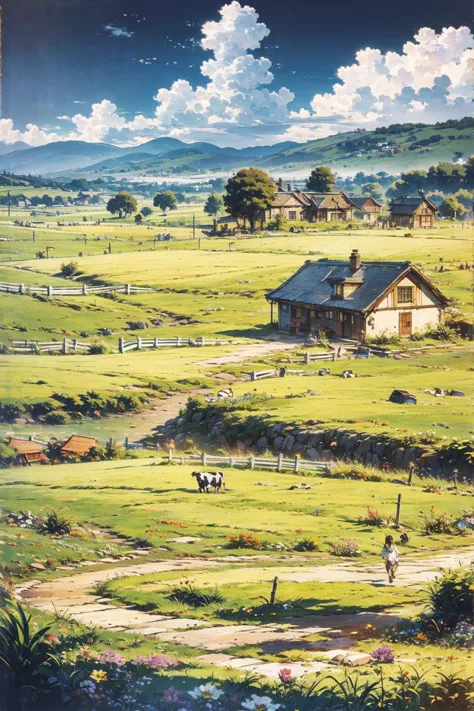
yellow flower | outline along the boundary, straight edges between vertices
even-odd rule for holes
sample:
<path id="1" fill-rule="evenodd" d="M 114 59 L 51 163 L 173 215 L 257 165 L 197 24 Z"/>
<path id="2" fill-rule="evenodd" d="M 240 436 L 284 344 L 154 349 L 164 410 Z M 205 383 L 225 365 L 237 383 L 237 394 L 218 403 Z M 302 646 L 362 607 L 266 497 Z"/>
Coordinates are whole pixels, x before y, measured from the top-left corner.
<path id="1" fill-rule="evenodd" d="M 97 682 L 106 681 L 107 679 L 107 672 L 103 670 L 95 670 L 90 674 L 90 678 L 94 681 Z"/>
<path id="2" fill-rule="evenodd" d="M 419 632 L 416 636 L 417 639 L 421 641 L 425 641 L 427 640 L 427 636 L 423 633 Z"/>

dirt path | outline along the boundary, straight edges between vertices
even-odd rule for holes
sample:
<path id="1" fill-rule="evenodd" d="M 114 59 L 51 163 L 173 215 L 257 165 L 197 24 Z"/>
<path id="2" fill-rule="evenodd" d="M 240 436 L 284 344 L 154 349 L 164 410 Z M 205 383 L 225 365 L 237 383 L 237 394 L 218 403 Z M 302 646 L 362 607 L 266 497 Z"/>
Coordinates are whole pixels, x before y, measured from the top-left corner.
<path id="1" fill-rule="evenodd" d="M 263 356 L 294 349 L 303 345 L 303 340 L 278 340 L 274 341 L 267 341 L 240 346 L 236 350 L 229 354 L 209 359 L 197 361 L 193 364 L 205 366 L 221 365 L 242 362 L 248 359 L 259 358 Z"/>
<path id="2" fill-rule="evenodd" d="M 356 633 L 370 624 L 377 628 L 394 624 L 400 619 L 400 611 L 394 610 L 384 614 L 375 612 L 294 618 L 275 624 L 251 625 L 213 625 L 202 620 L 170 617 L 112 605 L 107 598 L 94 596 L 94 587 L 108 579 L 123 576 L 137 576 L 176 571 L 178 580 L 193 574 L 231 565 L 242 569 L 242 580 L 249 560 L 246 556 L 234 556 L 215 559 L 193 559 L 139 562 L 128 565 L 115 565 L 100 570 L 76 572 L 72 575 L 47 581 L 30 581 L 16 589 L 20 599 L 32 606 L 50 612 L 57 610 L 88 624 L 106 629 L 156 637 L 161 640 L 201 649 L 205 652 L 199 659 L 202 663 L 241 669 L 247 672 L 257 672 L 269 678 L 277 678 L 281 667 L 291 668 L 295 676 L 322 670 L 338 661 L 354 665 L 370 663 L 369 655 L 350 651 L 356 641 Z M 352 562 L 318 566 L 302 565 L 301 558 L 295 567 L 274 568 L 277 558 L 261 555 L 262 581 L 270 581 L 277 571 L 280 580 L 299 582 L 357 582 L 382 586 L 387 585 L 386 576 L 381 564 L 362 566 Z M 434 579 L 441 569 L 471 564 L 474 559 L 474 548 L 434 554 L 428 558 L 403 557 L 395 585 L 402 587 L 420 587 Z M 255 656 L 241 658 L 224 652 L 231 647 L 243 647 L 257 645 L 266 653 L 273 654 L 290 649 L 302 650 L 314 656 L 314 661 L 281 664 L 264 662 Z M 326 638 L 318 642 L 307 641 L 308 636 L 317 634 Z"/>

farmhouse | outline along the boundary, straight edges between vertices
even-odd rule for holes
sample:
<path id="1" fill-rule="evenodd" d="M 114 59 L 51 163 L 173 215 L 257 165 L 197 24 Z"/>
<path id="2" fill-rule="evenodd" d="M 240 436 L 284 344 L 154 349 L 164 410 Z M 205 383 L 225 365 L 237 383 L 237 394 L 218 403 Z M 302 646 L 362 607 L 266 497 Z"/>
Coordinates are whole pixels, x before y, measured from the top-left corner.
<path id="1" fill-rule="evenodd" d="M 9 440 L 9 446 L 17 452 L 17 463 L 24 466 L 28 466 L 37 463 L 49 463 L 48 457 L 44 454 L 42 446 L 38 443 L 32 440 L 28 439 L 14 437 Z"/>
<path id="2" fill-rule="evenodd" d="M 273 305 L 278 304 L 278 326 L 281 330 L 295 333 L 322 330 L 332 337 L 339 337 L 361 341 L 367 336 L 374 336 L 384 332 L 409 337 L 413 332 L 443 324 L 447 299 L 420 271 L 409 262 L 362 262 L 358 250 L 353 250 L 348 262 L 332 260 L 308 261 L 291 277 L 266 297 L 271 305 L 273 323 Z"/>
<path id="3" fill-rule="evenodd" d="M 343 192 L 320 193 L 294 190 L 295 191 L 278 191 L 271 205 L 261 216 L 260 221 L 267 222 L 279 216 L 283 217 L 290 221 L 295 221 L 299 220 L 313 222 L 342 221 L 350 221 L 356 207 L 349 197 Z"/>
<path id="4" fill-rule="evenodd" d="M 411 229 L 424 228 L 432 228 L 434 223 L 434 217 L 438 209 L 434 203 L 424 196 L 417 197 L 403 197 L 393 200 L 390 205 L 391 220 L 394 225 Z"/>
<path id="5" fill-rule="evenodd" d="M 350 199 L 356 207 L 356 214 L 361 213 L 363 220 L 367 222 L 374 222 L 380 213 L 383 205 L 371 196 L 350 196 Z"/>

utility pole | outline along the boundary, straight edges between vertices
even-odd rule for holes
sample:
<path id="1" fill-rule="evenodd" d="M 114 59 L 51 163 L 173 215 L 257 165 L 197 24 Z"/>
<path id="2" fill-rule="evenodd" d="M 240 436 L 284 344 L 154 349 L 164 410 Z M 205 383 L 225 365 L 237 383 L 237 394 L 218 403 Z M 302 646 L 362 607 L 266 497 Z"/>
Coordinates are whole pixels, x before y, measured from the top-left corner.
<path id="1" fill-rule="evenodd" d="M 10 192 L 7 193 L 8 205 L 8 215 L 10 218 L 11 212 L 11 197 Z"/>
<path id="2" fill-rule="evenodd" d="M 193 239 L 197 238 L 196 237 L 196 232 L 195 213 L 193 213 L 193 223 L 192 221 L 193 229 Z"/>

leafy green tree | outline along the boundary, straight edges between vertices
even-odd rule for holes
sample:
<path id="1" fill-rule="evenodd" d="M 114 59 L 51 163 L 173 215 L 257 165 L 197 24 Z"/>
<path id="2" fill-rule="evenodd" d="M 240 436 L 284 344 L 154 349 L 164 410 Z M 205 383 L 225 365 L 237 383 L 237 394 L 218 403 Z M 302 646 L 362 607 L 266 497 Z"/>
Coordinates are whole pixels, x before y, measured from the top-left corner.
<path id="1" fill-rule="evenodd" d="M 249 221 L 251 229 L 254 229 L 257 218 L 270 206 L 274 199 L 277 186 L 265 171 L 255 168 L 246 168 L 240 170 L 228 180 L 226 187 L 226 193 L 223 198 L 226 211 L 238 221 L 240 219 Z"/>
<path id="2" fill-rule="evenodd" d="M 134 219 L 136 224 L 141 224 L 143 220 L 143 215 L 140 213 L 138 213 L 135 217 Z"/>
<path id="3" fill-rule="evenodd" d="M 440 211 L 442 215 L 450 217 L 455 220 L 465 214 L 467 210 L 461 202 L 453 195 L 449 195 L 440 206 Z"/>
<path id="4" fill-rule="evenodd" d="M 41 199 L 41 203 L 48 207 L 51 207 L 53 204 L 53 198 L 50 196 L 46 194 L 44 194 Z"/>
<path id="5" fill-rule="evenodd" d="M 221 193 L 224 191 L 226 183 L 225 179 L 221 178 L 215 178 L 217 179 L 213 179 L 209 180 L 209 183 L 213 189 L 216 193 Z"/>
<path id="6" fill-rule="evenodd" d="M 450 188 L 453 191 L 462 187 L 465 180 L 466 172 L 465 166 L 444 161 L 435 166 L 431 166 L 427 174 L 428 183 L 434 187 L 442 190 L 446 188 Z"/>
<path id="7" fill-rule="evenodd" d="M 223 196 L 215 193 L 209 195 L 207 200 L 204 206 L 204 212 L 209 215 L 215 218 L 220 214 L 224 213 L 224 201 Z"/>
<path id="8" fill-rule="evenodd" d="M 336 176 L 328 166 L 320 166 L 313 169 L 309 177 L 306 181 L 306 188 L 311 191 L 325 193 L 333 191 L 335 186 Z"/>
<path id="9" fill-rule="evenodd" d="M 462 189 L 457 191 L 453 196 L 469 211 L 473 210 L 474 200 L 474 191 L 470 193 L 470 190 Z"/>
<path id="10" fill-rule="evenodd" d="M 361 187 L 363 194 L 371 196 L 376 200 L 382 199 L 384 195 L 384 191 L 380 183 L 376 182 L 366 182 Z"/>
<path id="11" fill-rule="evenodd" d="M 118 214 L 120 219 L 124 215 L 128 216 L 137 211 L 137 201 L 135 197 L 126 191 L 121 191 L 108 201 L 106 208 L 111 214 Z"/>
<path id="12" fill-rule="evenodd" d="M 75 179 L 71 181 L 68 185 L 68 188 L 74 191 L 78 192 L 83 190 L 87 190 L 89 185 L 88 180 L 83 178 L 81 179 Z"/>
<path id="13" fill-rule="evenodd" d="M 465 171 L 464 180 L 464 184 L 467 189 L 474 189 L 474 155 L 471 155 L 466 163 L 464 167 Z"/>
<path id="14" fill-rule="evenodd" d="M 141 214 L 145 219 L 151 216 L 153 212 L 153 211 L 150 207 L 146 206 L 141 209 Z"/>
<path id="15" fill-rule="evenodd" d="M 155 196 L 153 202 L 154 206 L 160 208 L 162 212 L 166 214 L 166 210 L 173 210 L 177 209 L 177 199 L 175 193 L 170 190 L 166 190 L 168 191 L 157 193 Z"/>

